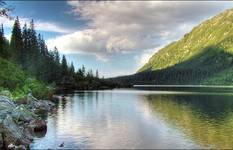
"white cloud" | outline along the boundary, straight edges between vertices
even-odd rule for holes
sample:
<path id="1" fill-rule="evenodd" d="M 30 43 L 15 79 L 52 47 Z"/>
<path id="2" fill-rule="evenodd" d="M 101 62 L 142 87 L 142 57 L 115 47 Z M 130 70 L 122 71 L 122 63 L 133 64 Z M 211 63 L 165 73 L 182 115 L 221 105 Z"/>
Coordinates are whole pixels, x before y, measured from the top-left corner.
<path id="1" fill-rule="evenodd" d="M 190 31 L 193 26 L 198 24 L 199 22 L 216 14 L 228 7 L 232 6 L 232 2 L 193 2 L 189 1 L 185 2 L 163 1 L 165 2 L 157 1 L 102 1 L 98 2 L 90 1 L 85 2 L 73 1 L 68 1 L 68 3 L 72 8 L 72 13 L 76 14 L 80 19 L 88 22 L 88 26 L 84 29 L 48 40 L 49 47 L 57 46 L 58 49 L 66 53 L 81 53 L 92 54 L 100 58 L 105 58 L 102 60 L 107 60 L 107 55 L 137 52 L 147 49 L 153 49 L 159 46 L 166 41 L 171 41 L 179 38 L 189 31 Z M 150 54 L 150 51 L 146 52 L 143 51 L 142 62 L 144 63 L 148 58 Z"/>
<path id="2" fill-rule="evenodd" d="M 39 20 L 34 20 L 35 24 L 35 26 L 36 30 L 43 31 L 53 32 L 62 33 L 69 33 L 72 31 L 67 29 L 66 29 L 52 22 L 50 22 Z M 10 20 L 4 17 L 0 17 L 0 23 L 4 25 L 4 27 L 12 28 L 14 23 L 14 20 Z M 31 20 L 32 19 L 26 18 L 19 18 L 21 26 L 21 29 L 26 22 L 29 26 L 29 24 Z"/>

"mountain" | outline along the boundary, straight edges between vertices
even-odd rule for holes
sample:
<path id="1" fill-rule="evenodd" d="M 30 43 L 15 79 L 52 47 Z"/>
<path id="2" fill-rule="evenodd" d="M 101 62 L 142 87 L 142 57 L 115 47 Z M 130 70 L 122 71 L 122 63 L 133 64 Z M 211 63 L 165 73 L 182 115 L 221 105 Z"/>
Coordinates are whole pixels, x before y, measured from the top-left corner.
<path id="1" fill-rule="evenodd" d="M 233 9 L 229 9 L 210 19 L 205 21 L 199 25 L 193 28 L 190 33 L 185 34 L 183 38 L 166 46 L 153 55 L 147 63 L 143 67 L 139 69 L 137 73 L 127 78 L 131 80 L 135 80 L 135 83 L 163 84 L 216 84 L 233 85 Z"/>

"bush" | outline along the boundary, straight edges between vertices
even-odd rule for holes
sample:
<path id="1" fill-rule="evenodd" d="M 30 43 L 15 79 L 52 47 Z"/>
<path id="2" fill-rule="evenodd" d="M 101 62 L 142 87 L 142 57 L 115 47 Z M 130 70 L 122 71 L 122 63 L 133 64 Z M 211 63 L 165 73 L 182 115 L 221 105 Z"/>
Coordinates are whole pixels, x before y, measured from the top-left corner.
<path id="1" fill-rule="evenodd" d="M 28 78 L 20 67 L 8 61 L 1 58 L 0 59 L 0 69 L 1 67 L 0 74 L 0 91 L 7 90 L 11 91 L 13 99 L 16 99 L 21 98 L 25 96 L 30 92 L 37 98 L 43 99 L 41 98 L 47 98 L 51 95 L 52 91 L 52 89 L 50 88 L 45 84 L 44 83 L 32 78 Z"/>

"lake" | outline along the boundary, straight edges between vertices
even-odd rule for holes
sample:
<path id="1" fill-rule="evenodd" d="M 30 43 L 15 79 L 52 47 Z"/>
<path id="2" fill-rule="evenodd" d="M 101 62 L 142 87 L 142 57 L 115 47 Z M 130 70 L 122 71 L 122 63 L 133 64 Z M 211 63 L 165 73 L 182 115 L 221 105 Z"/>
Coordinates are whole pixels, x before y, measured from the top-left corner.
<path id="1" fill-rule="evenodd" d="M 115 90 L 91 91 L 75 92 L 71 94 L 65 94 L 57 95 L 57 110 L 49 114 L 46 117 L 48 128 L 47 133 L 36 138 L 31 145 L 32 149 L 67 148 L 75 148 L 79 149 L 86 148 L 141 148 L 194 148 L 233 148 L 233 94 L 227 93 L 170 92 L 166 91 L 151 91 L 128 89 L 117 89 Z M 65 147 L 58 147 L 62 144 Z"/>

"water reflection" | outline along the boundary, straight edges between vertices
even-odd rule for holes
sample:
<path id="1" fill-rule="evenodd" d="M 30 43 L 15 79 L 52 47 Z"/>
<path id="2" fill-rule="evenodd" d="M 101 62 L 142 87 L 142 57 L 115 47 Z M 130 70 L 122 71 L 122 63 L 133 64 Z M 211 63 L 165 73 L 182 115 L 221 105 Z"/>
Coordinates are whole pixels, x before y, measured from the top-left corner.
<path id="1" fill-rule="evenodd" d="M 47 116 L 48 130 L 45 136 L 41 138 L 36 138 L 31 146 L 34 149 L 38 149 L 59 148 L 59 145 L 64 142 L 64 148 L 117 148 L 198 148 L 233 148 L 233 96 L 229 95 L 205 95 L 193 94 L 163 93 L 148 91 L 124 90 L 110 90 L 108 91 L 94 91 L 76 92 L 72 94 L 68 94 L 58 95 L 57 100 L 57 110 Z"/>
<path id="2" fill-rule="evenodd" d="M 222 96 L 214 95 L 149 95 L 144 97 L 145 98 L 151 110 L 155 113 L 159 113 L 166 122 L 184 132 L 187 136 L 205 147 L 218 148 L 233 148 L 233 96 L 227 95 L 220 95 Z"/>

